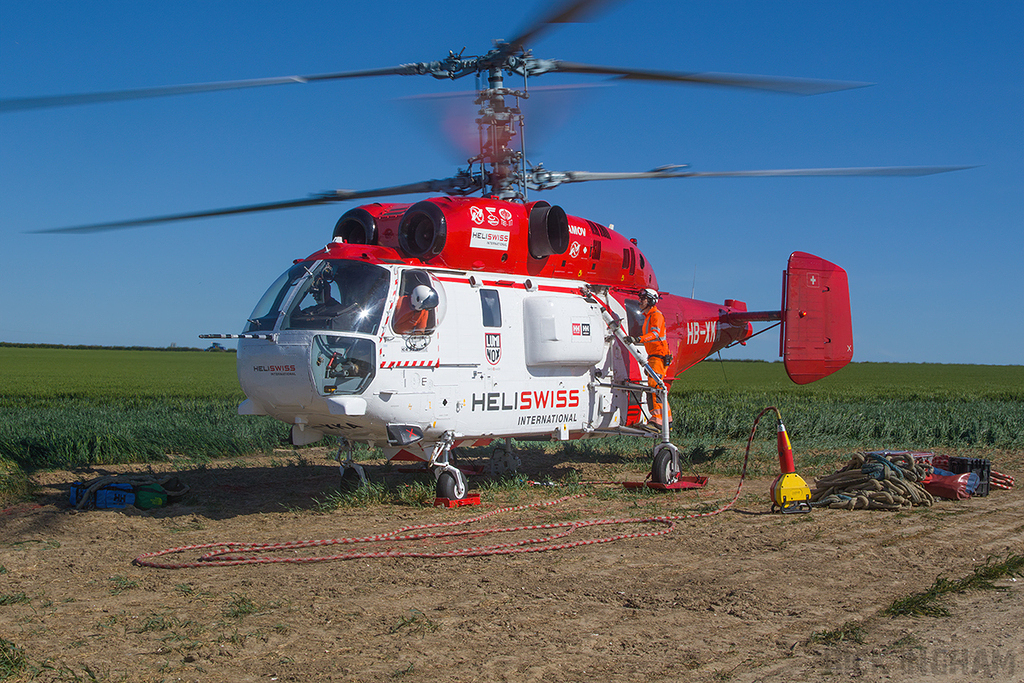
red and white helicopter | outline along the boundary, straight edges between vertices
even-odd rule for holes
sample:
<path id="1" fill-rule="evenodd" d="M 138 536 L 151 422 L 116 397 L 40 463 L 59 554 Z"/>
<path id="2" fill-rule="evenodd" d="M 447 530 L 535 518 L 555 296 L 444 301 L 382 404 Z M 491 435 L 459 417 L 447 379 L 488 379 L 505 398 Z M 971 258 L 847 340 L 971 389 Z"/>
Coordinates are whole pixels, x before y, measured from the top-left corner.
<path id="1" fill-rule="evenodd" d="M 516 149 L 523 119 L 518 103 L 529 96 L 525 81 L 549 73 L 604 74 L 624 79 L 726 86 L 811 94 L 862 86 L 857 83 L 725 74 L 694 74 L 616 68 L 535 58 L 526 46 L 548 26 L 578 18 L 599 0 L 562 2 L 516 37 L 477 57 L 451 53 L 444 60 L 371 70 L 0 101 L 0 112 L 271 85 L 391 75 L 429 75 L 443 80 L 486 75 L 487 85 L 477 93 L 480 151 L 454 177 L 363 191 L 338 190 L 301 199 L 46 231 L 87 232 L 190 219 L 418 193 L 439 195 L 414 203 L 371 203 L 348 210 L 337 222 L 330 244 L 287 268 L 259 302 L 240 334 L 209 336 L 238 339 L 238 377 L 247 398 L 238 409 L 241 414 L 267 415 L 291 425 L 292 443 L 303 446 L 328 436 L 380 446 L 389 459 L 419 461 L 433 472 L 438 497 L 459 501 L 467 495 L 466 475 L 451 463 L 455 446 L 504 440 L 495 457 L 508 457 L 510 438 L 565 440 L 623 434 L 654 436 L 652 479 L 668 486 L 680 476 L 679 454 L 670 439 L 667 393 L 673 379 L 713 353 L 754 336 L 752 322 L 780 322 L 780 352 L 791 380 L 803 385 L 838 371 L 852 359 L 853 345 L 847 277 L 841 267 L 810 254 L 794 252 L 787 263 L 780 309 L 756 313 L 739 300 L 710 303 L 662 292 L 658 306 L 665 316 L 672 362 L 652 388 L 644 346 L 633 343 L 642 323 L 638 294 L 659 285 L 650 262 L 630 239 L 597 222 L 569 214 L 557 205 L 527 199 L 528 190 L 547 190 L 564 183 L 611 179 L 823 175 L 922 175 L 954 169 L 949 167 L 804 169 L 699 173 L 674 165 L 639 173 L 558 172 L 527 164 L 524 149 Z M 658 435 L 641 427 L 651 417 L 646 394 L 659 393 L 664 413 Z M 505 74 L 523 77 L 523 90 L 505 87 Z M 344 471 L 362 474 L 349 455 Z"/>

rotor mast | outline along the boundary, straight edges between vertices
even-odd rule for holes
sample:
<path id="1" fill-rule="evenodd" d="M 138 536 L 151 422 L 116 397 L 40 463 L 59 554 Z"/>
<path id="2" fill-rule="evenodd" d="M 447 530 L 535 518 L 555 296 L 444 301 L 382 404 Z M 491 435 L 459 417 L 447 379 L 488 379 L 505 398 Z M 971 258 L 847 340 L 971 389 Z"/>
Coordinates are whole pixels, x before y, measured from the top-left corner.
<path id="1" fill-rule="evenodd" d="M 479 129 L 481 151 L 479 156 L 469 160 L 471 164 L 477 162 L 490 165 L 490 172 L 486 174 L 491 197 L 506 200 L 523 200 L 525 187 L 520 170 L 524 154 L 512 148 L 512 140 L 517 134 L 517 126 L 521 129 L 523 117 L 518 106 L 507 106 L 506 97 L 527 98 L 527 92 L 510 90 L 504 87 L 502 68 L 509 68 L 508 59 L 499 49 L 500 61 L 492 62 L 488 67 L 488 87 L 480 91 L 475 102 L 480 107 L 476 121 Z"/>

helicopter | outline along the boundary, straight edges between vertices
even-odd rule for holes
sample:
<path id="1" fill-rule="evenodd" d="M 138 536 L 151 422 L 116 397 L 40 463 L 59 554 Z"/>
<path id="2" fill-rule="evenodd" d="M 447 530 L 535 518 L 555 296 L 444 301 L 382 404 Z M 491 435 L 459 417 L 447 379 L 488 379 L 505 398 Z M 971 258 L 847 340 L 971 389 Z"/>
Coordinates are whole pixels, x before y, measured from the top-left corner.
<path id="1" fill-rule="evenodd" d="M 720 74 L 694 74 L 609 67 L 535 58 L 527 47 L 550 26 L 580 18 L 601 3 L 579 0 L 557 4 L 513 38 L 476 57 L 454 52 L 439 60 L 371 70 L 0 101 L 0 112 L 267 86 L 398 75 L 456 79 L 474 75 L 487 81 L 475 95 L 480 151 L 452 177 L 368 190 L 338 190 L 290 200 L 59 229 L 52 232 L 90 232 L 209 217 L 420 193 L 439 195 L 416 203 L 371 203 L 348 210 L 335 224 L 330 244 L 290 266 L 269 288 L 238 334 L 208 336 L 238 340 L 238 375 L 247 397 L 239 413 L 270 416 L 291 426 L 291 443 L 304 446 L 329 436 L 381 446 L 389 460 L 420 462 L 434 474 L 437 497 L 461 501 L 469 491 L 465 474 L 453 464 L 453 449 L 503 439 L 507 455 L 511 438 L 565 440 L 623 434 L 654 437 L 651 479 L 666 486 L 678 480 L 682 468 L 671 435 L 667 396 L 672 380 L 704 358 L 754 337 L 753 323 L 779 322 L 781 354 L 790 378 L 803 385 L 842 369 L 853 357 L 853 342 L 847 276 L 841 267 L 805 252 L 794 252 L 788 263 L 779 310 L 750 312 L 740 299 L 711 303 L 661 292 L 650 261 L 631 240 L 613 229 L 527 195 L 571 183 L 602 180 L 805 175 L 921 175 L 953 169 L 947 167 L 812 169 L 700 173 L 681 166 L 662 166 L 646 172 L 603 173 L 547 170 L 543 165 L 529 166 L 522 142 L 523 113 L 517 102 L 529 98 L 528 80 L 547 74 L 595 74 L 630 80 L 736 87 L 809 94 L 860 87 L 861 83 Z M 658 291 L 673 359 L 662 377 L 652 371 L 644 346 L 634 343 L 641 326 L 640 293 Z M 654 421 L 652 394 L 662 399 L 661 431 L 655 434 L 641 426 Z M 523 89 L 506 88 L 505 75 L 522 77 Z M 350 454 L 343 465 L 346 472 L 359 472 Z"/>

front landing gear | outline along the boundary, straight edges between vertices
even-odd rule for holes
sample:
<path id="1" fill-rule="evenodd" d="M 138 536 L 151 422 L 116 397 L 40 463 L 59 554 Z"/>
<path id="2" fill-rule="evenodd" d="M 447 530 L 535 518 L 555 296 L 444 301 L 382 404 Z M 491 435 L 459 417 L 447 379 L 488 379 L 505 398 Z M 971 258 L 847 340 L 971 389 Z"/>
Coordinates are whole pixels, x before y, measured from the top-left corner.
<path id="1" fill-rule="evenodd" d="M 341 484 L 343 489 L 352 490 L 368 483 L 363 467 L 354 461 L 354 448 L 353 444 L 343 437 L 339 437 L 336 458 L 338 460 L 341 477 Z M 345 459 L 342 461 L 342 454 L 343 450 L 347 452 Z"/>
<path id="2" fill-rule="evenodd" d="M 466 498 L 468 487 L 462 474 L 456 467 L 451 470 L 440 471 L 437 475 L 436 488 L 436 497 L 452 501 L 461 500 Z"/>
<path id="3" fill-rule="evenodd" d="M 436 443 L 428 465 L 432 471 L 436 481 L 435 492 L 437 498 L 452 501 L 460 501 L 466 499 L 468 492 L 468 485 L 462 472 L 451 464 L 449 456 L 455 440 L 454 433 L 446 432 L 440 440 Z"/>

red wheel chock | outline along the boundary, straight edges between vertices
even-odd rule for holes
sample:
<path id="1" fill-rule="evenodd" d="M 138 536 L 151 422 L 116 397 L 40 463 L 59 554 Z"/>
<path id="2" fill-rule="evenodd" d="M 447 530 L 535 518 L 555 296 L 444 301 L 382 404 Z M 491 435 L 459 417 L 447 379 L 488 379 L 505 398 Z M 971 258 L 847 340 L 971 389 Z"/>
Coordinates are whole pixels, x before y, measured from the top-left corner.
<path id="1" fill-rule="evenodd" d="M 479 494 L 469 494 L 466 498 L 458 500 L 452 500 L 445 498 L 435 498 L 434 507 L 439 507 L 454 508 L 464 506 L 477 506 L 481 504 L 481 500 Z"/>
<path id="2" fill-rule="evenodd" d="M 631 490 L 645 487 L 657 490 L 665 490 L 669 491 L 689 489 L 697 489 L 702 488 L 708 483 L 708 477 L 704 476 L 695 475 L 693 476 L 680 476 L 674 482 L 667 484 L 663 484 L 650 481 L 640 482 L 624 482 L 624 487 Z"/>

